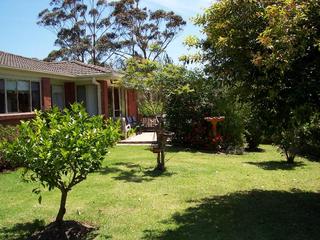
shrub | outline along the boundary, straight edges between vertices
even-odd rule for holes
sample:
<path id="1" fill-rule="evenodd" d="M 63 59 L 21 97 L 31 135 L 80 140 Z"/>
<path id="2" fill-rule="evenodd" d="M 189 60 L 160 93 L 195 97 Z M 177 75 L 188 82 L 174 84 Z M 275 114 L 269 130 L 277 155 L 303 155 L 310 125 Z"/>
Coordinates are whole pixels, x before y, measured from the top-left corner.
<path id="1" fill-rule="evenodd" d="M 315 158 L 319 158 L 320 154 L 320 114 L 317 110 L 306 105 L 302 105 L 297 107 L 288 114 L 288 117 L 279 123 L 273 134 L 273 140 L 275 144 L 279 146 L 283 153 L 286 157 L 289 163 L 293 163 L 294 159 L 297 154 L 303 154 Z"/>
<path id="2" fill-rule="evenodd" d="M 157 101 L 155 101 L 141 100 L 140 102 L 139 100 L 139 105 L 138 110 L 139 108 L 139 114 L 140 114 L 144 117 L 153 117 L 158 115 L 162 115 L 160 114 L 163 113 L 163 105 L 161 102 Z"/>
<path id="3" fill-rule="evenodd" d="M 299 134 L 297 133 L 297 129 L 287 128 L 289 129 L 284 129 L 275 135 L 274 140 L 277 145 L 278 145 L 280 150 L 284 156 L 285 156 L 288 163 L 294 163 L 294 160 L 298 152 L 299 140 Z"/>
<path id="4" fill-rule="evenodd" d="M 28 122 L 22 122 L 19 129 L 19 137 L 11 143 L 5 144 L 5 152 L 6 156 L 15 161 L 25 168 L 24 177 L 27 181 L 37 182 L 50 190 L 57 188 L 61 191 L 61 197 L 60 208 L 55 221 L 61 222 L 66 211 L 65 207 L 68 194 L 75 185 L 86 179 L 88 174 L 100 168 L 109 147 L 113 146 L 120 137 L 119 125 L 110 121 L 106 123 L 101 116 L 90 117 L 83 107 L 79 104 L 74 104 L 61 112 L 56 107 L 47 112 L 36 112 L 36 118 Z M 41 193 L 39 188 L 34 190 L 35 193 Z M 38 200 L 41 201 L 41 194 Z"/>
<path id="5" fill-rule="evenodd" d="M 303 124 L 301 128 L 300 134 L 300 138 L 301 144 L 299 148 L 299 153 L 313 157 L 319 159 L 320 157 L 320 112 L 316 112 L 311 115 L 310 120 Z"/>
<path id="6" fill-rule="evenodd" d="M 165 107 L 167 117 L 167 121 L 169 130 L 175 132 L 173 140 L 173 144 L 194 148 L 221 150 L 233 152 L 236 149 L 242 151 L 243 144 L 244 120 L 242 106 L 232 96 L 231 92 L 227 89 L 222 88 L 216 80 L 204 78 L 201 72 L 196 71 L 188 73 L 183 82 L 188 85 L 193 90 L 185 93 L 172 95 Z M 210 116 L 225 116 L 225 121 L 222 123 L 218 123 L 218 132 L 222 134 L 222 141 L 212 141 L 213 138 L 210 124 L 203 119 Z"/>
<path id="7" fill-rule="evenodd" d="M 18 135 L 18 131 L 17 126 L 13 126 L 9 125 L 6 126 L 0 125 L 0 144 L 4 142 L 11 142 L 15 140 L 16 139 Z M 4 157 L 2 152 L 0 150 L 0 172 L 7 170 L 14 169 L 15 167 L 15 166 L 12 161 L 9 160 Z"/>
<path id="8" fill-rule="evenodd" d="M 245 122 L 245 133 L 244 131 L 245 138 L 247 145 L 247 147 L 249 151 L 253 151 L 258 149 L 258 147 L 262 141 L 263 135 L 262 121 L 257 113 L 253 112 L 252 108 L 248 108 L 247 117 L 246 115 Z"/>

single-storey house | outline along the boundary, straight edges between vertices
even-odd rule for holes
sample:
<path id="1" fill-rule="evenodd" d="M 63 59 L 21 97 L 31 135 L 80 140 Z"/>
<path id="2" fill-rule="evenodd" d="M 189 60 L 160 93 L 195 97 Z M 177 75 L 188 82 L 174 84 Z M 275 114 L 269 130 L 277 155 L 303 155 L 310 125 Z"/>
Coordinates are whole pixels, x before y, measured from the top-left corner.
<path id="1" fill-rule="evenodd" d="M 84 103 L 88 113 L 92 115 L 102 114 L 106 117 L 123 117 L 130 116 L 137 117 L 137 95 L 135 91 L 131 89 L 126 89 L 118 86 L 115 82 L 120 78 L 120 74 L 108 67 L 101 67 L 76 61 L 51 62 L 47 62 L 15 55 L 0 51 L 0 124 L 5 124 L 16 123 L 24 119 L 33 118 L 35 109 L 40 109 L 45 110 L 50 108 L 56 106 L 62 109 L 71 103 L 80 102 Z"/>

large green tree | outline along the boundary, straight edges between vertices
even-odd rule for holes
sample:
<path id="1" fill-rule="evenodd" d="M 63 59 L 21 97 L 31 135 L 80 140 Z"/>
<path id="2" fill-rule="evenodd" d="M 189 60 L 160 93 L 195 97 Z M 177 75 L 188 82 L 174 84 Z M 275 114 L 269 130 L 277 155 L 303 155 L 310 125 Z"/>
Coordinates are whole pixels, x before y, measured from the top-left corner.
<path id="1" fill-rule="evenodd" d="M 114 10 L 113 15 L 115 18 L 115 25 L 120 38 L 119 42 L 122 47 L 120 52 L 125 58 L 138 57 L 154 61 L 164 56 L 167 47 L 181 30 L 186 23 L 181 16 L 178 15 L 171 11 L 167 12 L 163 10 L 158 10 L 152 11 L 145 7 L 141 6 L 140 0 L 122 0 L 113 2 Z"/>
<path id="2" fill-rule="evenodd" d="M 297 129 L 311 119 L 314 111 L 319 109 L 320 90 L 319 79 L 319 41 L 320 37 L 319 20 L 320 15 L 319 6 L 319 1 L 313 0 L 221 0 L 206 10 L 204 14 L 197 17 L 194 21 L 201 27 L 206 35 L 205 39 L 197 41 L 193 38 L 188 39 L 190 44 L 199 46 L 202 50 L 202 59 L 206 65 L 206 71 L 233 88 L 243 101 L 250 102 L 255 112 L 266 121 L 265 127 L 269 129 L 271 134 L 275 136 L 274 141 L 282 147 L 285 139 L 286 146 L 290 145 L 289 151 L 294 155 L 295 151 L 293 146 L 299 146 L 298 139 L 295 133 Z M 287 160 L 293 161 L 292 157 Z"/>
<path id="3" fill-rule="evenodd" d="M 186 23 L 181 17 L 172 12 L 168 12 L 161 10 L 152 11 L 140 5 L 140 0 L 122 0 L 118 1 L 96 0 L 50 0 L 50 7 L 39 13 L 39 19 L 38 24 L 47 28 L 54 32 L 57 37 L 55 44 L 58 48 L 50 53 L 47 58 L 48 61 L 63 60 L 76 60 L 96 64 L 123 63 L 125 59 L 135 56 L 147 59 L 158 60 L 165 56 L 166 49 L 176 35 Z"/>
<path id="4" fill-rule="evenodd" d="M 39 13 L 39 19 L 38 24 L 47 28 L 53 32 L 57 37 L 55 44 L 58 48 L 50 53 L 47 58 L 48 61 L 59 60 L 76 60 L 84 62 L 90 61 L 94 64 L 102 63 L 110 59 L 113 55 L 115 50 L 119 47 L 116 43 L 116 35 L 113 31 L 112 27 L 110 10 L 107 1 L 101 0 L 51 0 L 49 8 L 45 9 Z"/>

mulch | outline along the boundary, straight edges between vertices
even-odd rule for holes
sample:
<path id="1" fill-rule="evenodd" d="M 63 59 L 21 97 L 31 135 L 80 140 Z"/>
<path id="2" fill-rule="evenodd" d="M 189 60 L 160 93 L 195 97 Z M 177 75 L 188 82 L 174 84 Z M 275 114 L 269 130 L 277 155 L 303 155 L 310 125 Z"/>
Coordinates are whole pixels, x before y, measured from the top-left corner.
<path id="1" fill-rule="evenodd" d="M 96 229 L 94 227 L 74 221 L 65 221 L 59 224 L 55 222 L 52 223 L 48 225 L 42 230 L 33 234 L 30 238 L 26 239 L 29 240 L 86 240 L 94 239 L 97 236 L 93 233 Z"/>

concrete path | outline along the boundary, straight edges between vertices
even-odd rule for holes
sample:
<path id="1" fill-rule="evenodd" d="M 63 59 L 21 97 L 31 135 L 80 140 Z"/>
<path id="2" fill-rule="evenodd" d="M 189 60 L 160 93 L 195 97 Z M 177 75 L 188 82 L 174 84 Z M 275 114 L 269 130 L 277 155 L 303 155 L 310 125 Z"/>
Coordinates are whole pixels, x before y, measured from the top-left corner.
<path id="1" fill-rule="evenodd" d="M 127 144 L 125 145 L 138 144 L 144 144 L 149 145 L 156 142 L 157 141 L 156 132 L 144 132 L 140 134 L 135 136 L 130 137 L 127 139 L 120 141 L 118 144 L 122 145 Z"/>

